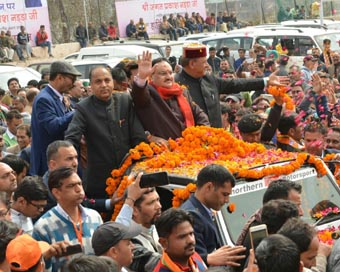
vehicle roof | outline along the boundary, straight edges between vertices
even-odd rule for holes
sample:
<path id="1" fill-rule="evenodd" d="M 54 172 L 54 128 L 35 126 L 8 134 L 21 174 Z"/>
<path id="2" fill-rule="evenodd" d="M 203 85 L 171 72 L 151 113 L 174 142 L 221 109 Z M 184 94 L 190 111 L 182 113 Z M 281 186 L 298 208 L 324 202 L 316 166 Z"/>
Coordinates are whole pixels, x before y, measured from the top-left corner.
<path id="1" fill-rule="evenodd" d="M 118 50 L 117 46 L 111 45 L 112 46 L 107 45 L 107 46 L 103 45 L 99 45 L 97 46 L 83 48 L 80 50 L 77 59 L 81 59 L 86 56 L 86 59 L 90 59 L 92 55 L 95 59 L 97 55 L 106 54 L 107 54 L 107 50 L 109 51 L 114 49 Z M 143 51 L 147 51 L 147 50 L 153 55 L 158 56 L 156 57 L 161 57 L 161 55 L 159 51 L 152 48 L 136 45 L 127 45 L 123 46 L 119 46 L 119 51 L 122 52 L 126 52 L 126 56 L 120 55 L 115 57 L 131 57 L 133 56 L 136 58 L 138 54 L 142 54 Z"/>
<path id="2" fill-rule="evenodd" d="M 319 19 L 310 19 L 306 20 L 293 20 L 285 21 L 281 22 L 281 25 L 288 26 L 299 27 L 301 26 L 305 27 L 322 28 L 326 28 L 330 26 L 336 26 L 338 25 L 339 27 L 336 27 L 336 29 L 340 29 L 340 22 L 340 21 L 333 20 L 329 19 L 324 19 L 323 22 L 322 26 L 321 24 L 321 20 Z"/>
<path id="3" fill-rule="evenodd" d="M 111 68 L 115 66 L 125 58 L 117 58 L 113 57 L 109 59 L 101 59 L 103 60 L 97 59 L 93 60 L 89 59 L 81 60 L 75 60 L 70 62 L 73 66 L 78 65 L 83 65 L 100 64 L 106 64 L 110 66 Z"/>
<path id="4" fill-rule="evenodd" d="M 320 34 L 335 33 L 335 31 L 331 30 L 328 31 L 323 29 L 313 29 L 312 34 L 310 28 L 302 28 L 280 27 L 271 27 L 269 28 L 246 28 L 245 27 L 243 31 L 232 32 L 226 33 L 228 34 L 222 37 L 208 37 L 203 39 L 199 39 L 199 42 L 209 41 L 213 39 L 220 39 L 228 37 L 236 37 L 243 36 L 247 32 L 250 37 L 253 36 L 262 36 L 283 35 L 289 35 L 310 36 L 314 36 Z"/>
<path id="5" fill-rule="evenodd" d="M 203 38 L 219 36 L 224 36 L 227 34 L 224 32 L 210 32 L 206 33 L 203 33 L 191 34 L 185 37 L 181 37 L 180 36 L 179 41 L 194 40 L 203 39 Z"/>

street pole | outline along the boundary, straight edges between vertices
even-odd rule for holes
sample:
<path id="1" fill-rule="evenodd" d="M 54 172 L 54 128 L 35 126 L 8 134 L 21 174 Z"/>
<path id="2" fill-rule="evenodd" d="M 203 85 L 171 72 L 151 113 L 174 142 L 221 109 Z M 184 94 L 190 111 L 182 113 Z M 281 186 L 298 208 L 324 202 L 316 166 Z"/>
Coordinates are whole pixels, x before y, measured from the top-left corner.
<path id="1" fill-rule="evenodd" d="M 83 0 L 84 15 L 85 19 L 85 26 L 87 34 L 87 44 L 89 44 L 89 40 L 88 25 L 88 21 L 86 7 L 86 0 Z"/>

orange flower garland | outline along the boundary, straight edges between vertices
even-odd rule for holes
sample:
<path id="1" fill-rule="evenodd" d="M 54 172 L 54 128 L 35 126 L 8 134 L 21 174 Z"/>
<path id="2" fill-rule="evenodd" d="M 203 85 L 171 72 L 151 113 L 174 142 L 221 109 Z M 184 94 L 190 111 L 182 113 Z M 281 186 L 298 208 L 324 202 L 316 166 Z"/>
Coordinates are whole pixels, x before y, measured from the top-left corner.
<path id="1" fill-rule="evenodd" d="M 279 150 L 267 150 L 263 145 L 255 143 L 250 144 L 237 139 L 228 132 L 223 129 L 207 127 L 190 127 L 182 132 L 182 137 L 175 140 L 169 139 L 169 150 L 162 146 L 152 143 L 150 144 L 142 143 L 130 150 L 129 154 L 120 168 L 112 170 L 111 175 L 106 182 L 107 186 L 106 191 L 110 196 L 118 189 L 117 196 L 122 196 L 126 188 L 132 181 L 128 180 L 124 175 L 127 170 L 134 162 L 138 161 L 134 166 L 133 171 L 153 172 L 166 171 L 171 175 L 177 175 L 189 177 L 194 180 L 201 169 L 205 166 L 212 163 L 223 165 L 234 175 L 239 178 L 259 179 L 269 175 L 287 175 L 300 168 L 305 162 L 313 164 L 320 175 L 324 175 L 327 172 L 322 161 L 311 155 L 304 153 L 292 153 Z M 178 207 L 182 201 L 188 198 L 191 192 L 195 191 L 194 185 L 189 185 L 183 190 L 174 190 L 173 206 Z M 123 202 L 116 204 L 112 219 L 114 220 L 118 214 Z M 282 165 L 270 165 L 271 163 L 283 161 L 290 161 Z M 266 166 L 259 169 L 253 168 L 261 165 Z M 141 158 L 146 158 L 139 162 Z"/>
<path id="2" fill-rule="evenodd" d="M 288 88 L 285 86 L 270 86 L 267 88 L 267 92 L 272 95 L 274 96 L 278 96 L 283 97 L 283 100 L 285 104 L 285 108 L 288 110 L 293 110 L 295 109 L 295 105 L 293 100 L 291 98 L 287 93 Z M 275 100 L 271 101 L 271 107 L 276 102 L 274 101 Z"/>
<path id="3" fill-rule="evenodd" d="M 195 192 L 196 190 L 196 184 L 192 183 L 190 183 L 183 189 L 174 189 L 173 192 L 174 196 L 172 202 L 172 206 L 175 207 L 180 207 L 183 202 L 187 199 L 189 198 L 190 194 Z"/>

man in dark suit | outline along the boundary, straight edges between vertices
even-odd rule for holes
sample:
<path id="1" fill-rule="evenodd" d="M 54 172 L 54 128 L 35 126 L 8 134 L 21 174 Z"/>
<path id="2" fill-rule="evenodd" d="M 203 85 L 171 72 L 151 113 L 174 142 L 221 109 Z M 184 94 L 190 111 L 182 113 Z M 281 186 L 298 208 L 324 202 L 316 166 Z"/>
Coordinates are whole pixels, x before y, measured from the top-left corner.
<path id="1" fill-rule="evenodd" d="M 87 145 L 87 167 L 85 172 L 84 181 L 86 185 L 85 191 L 88 198 L 106 198 L 107 194 L 105 190 L 106 186 L 106 180 L 110 175 L 111 171 L 121 165 L 122 161 L 129 150 L 141 142 L 147 142 L 146 136 L 143 128 L 133 108 L 131 96 L 126 92 L 112 92 L 113 88 L 113 81 L 111 73 L 103 66 L 93 68 L 90 72 L 90 82 L 93 95 L 88 97 L 77 104 L 74 116 L 65 134 L 65 140 L 69 140 L 78 150 L 82 136 L 84 135 Z"/>
<path id="2" fill-rule="evenodd" d="M 197 188 L 195 194 L 190 197 L 181 207 L 181 208 L 190 212 L 194 218 L 194 230 L 196 242 L 196 250 L 208 266 L 223 266 L 227 265 L 234 266 L 240 266 L 236 261 L 243 259 L 245 255 L 237 255 L 243 253 L 245 249 L 243 246 L 230 247 L 225 245 L 223 246 L 220 240 L 214 220 L 214 211 L 219 211 L 225 203 L 229 203 L 229 197 L 235 184 L 235 179 L 229 171 L 221 165 L 212 164 L 203 168 L 198 175 L 196 183 Z"/>
<path id="3" fill-rule="evenodd" d="M 69 92 L 78 76 L 82 75 L 71 64 L 61 61 L 57 61 L 52 64 L 50 70 L 50 79 L 49 83 L 39 94 L 35 99 L 33 104 L 32 111 L 31 123 L 32 145 L 30 173 L 33 175 L 38 175 L 42 176 L 48 169 L 47 165 L 46 150 L 49 144 L 56 140 L 64 140 L 64 133 L 73 116 L 73 112 L 69 110 L 69 105 L 65 104 L 63 95 Z"/>

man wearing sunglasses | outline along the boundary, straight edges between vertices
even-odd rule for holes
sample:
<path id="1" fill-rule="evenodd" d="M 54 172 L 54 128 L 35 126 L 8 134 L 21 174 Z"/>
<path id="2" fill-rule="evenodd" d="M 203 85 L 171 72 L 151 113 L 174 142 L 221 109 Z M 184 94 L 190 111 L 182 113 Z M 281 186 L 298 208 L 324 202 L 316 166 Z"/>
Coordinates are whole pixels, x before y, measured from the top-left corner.
<path id="1" fill-rule="evenodd" d="M 64 132 L 67 128 L 73 116 L 73 111 L 69 111 L 64 101 L 64 94 L 67 94 L 74 85 L 77 77 L 81 75 L 71 64 L 63 61 L 57 61 L 52 63 L 50 70 L 50 75 L 49 84 L 44 88 L 40 92 L 35 99 L 32 109 L 31 125 L 32 139 L 31 165 L 30 172 L 33 175 L 38 175 L 42 176 L 47 170 L 47 166 L 46 149 L 49 144 L 56 140 L 64 140 Z"/>

